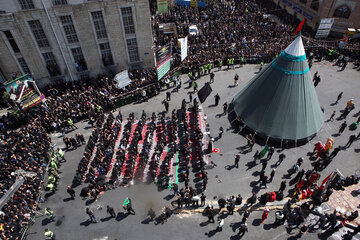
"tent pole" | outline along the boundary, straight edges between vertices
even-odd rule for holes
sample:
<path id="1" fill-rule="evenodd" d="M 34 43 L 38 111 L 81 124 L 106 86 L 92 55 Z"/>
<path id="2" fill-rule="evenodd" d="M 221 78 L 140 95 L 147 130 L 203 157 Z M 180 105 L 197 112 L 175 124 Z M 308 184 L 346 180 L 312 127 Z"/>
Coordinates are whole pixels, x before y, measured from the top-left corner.
<path id="1" fill-rule="evenodd" d="M 280 148 L 282 149 L 283 138 L 282 140 L 281 138 L 281 144 Z"/>
<path id="2" fill-rule="evenodd" d="M 267 137 L 267 139 L 265 145 L 266 146 L 269 139 L 269 137 Z"/>

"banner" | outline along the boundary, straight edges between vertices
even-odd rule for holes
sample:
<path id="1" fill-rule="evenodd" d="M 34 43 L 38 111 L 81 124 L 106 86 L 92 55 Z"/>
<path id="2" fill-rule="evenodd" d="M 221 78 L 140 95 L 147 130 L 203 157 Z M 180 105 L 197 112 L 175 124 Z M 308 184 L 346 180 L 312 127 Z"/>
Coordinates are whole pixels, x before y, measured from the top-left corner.
<path id="1" fill-rule="evenodd" d="M 165 46 L 160 49 L 156 51 L 156 62 L 157 68 L 156 66 L 158 78 L 159 81 L 169 70 L 170 72 L 171 60 L 171 47 L 169 46 Z"/>
<path id="2" fill-rule="evenodd" d="M 198 3 L 197 4 L 197 0 L 191 0 L 190 5 L 192 7 L 197 7 Z"/>
<path id="3" fill-rule="evenodd" d="M 115 86 L 116 88 L 121 89 L 127 86 L 131 83 L 131 81 L 128 74 L 128 70 L 125 70 L 115 75 L 114 80 L 114 81 L 118 83 Z"/>
<path id="4" fill-rule="evenodd" d="M 22 110 L 25 110 L 34 106 L 42 102 L 45 98 L 43 94 L 41 94 L 32 78 L 29 74 L 25 75 L 5 83 L 4 82 L 5 89 L 9 92 L 10 96 L 10 100 L 11 99 L 17 103 Z"/>
<path id="5" fill-rule="evenodd" d="M 178 39 L 178 44 L 181 49 L 181 61 L 182 61 L 187 57 L 188 45 L 187 37 L 183 38 Z"/>
<path id="6" fill-rule="evenodd" d="M 324 38 L 328 37 L 329 34 L 331 30 L 332 26 L 334 22 L 334 18 L 323 18 L 325 19 L 321 19 L 321 21 L 317 30 L 317 32 L 315 38 Z"/>
<path id="7" fill-rule="evenodd" d="M 168 4 L 167 0 L 157 0 L 157 4 L 158 14 L 164 13 L 168 13 Z"/>

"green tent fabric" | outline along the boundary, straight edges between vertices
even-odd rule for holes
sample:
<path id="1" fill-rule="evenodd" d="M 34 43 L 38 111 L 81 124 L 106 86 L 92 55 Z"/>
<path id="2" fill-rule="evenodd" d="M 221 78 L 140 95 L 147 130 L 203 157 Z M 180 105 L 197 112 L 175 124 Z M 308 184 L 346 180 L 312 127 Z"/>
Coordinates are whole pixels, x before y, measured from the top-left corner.
<path id="1" fill-rule="evenodd" d="M 297 141 L 302 140 L 306 140 L 313 136 L 319 131 L 323 124 L 323 118 L 321 110 L 313 83 L 301 37 L 299 36 L 274 60 L 269 64 L 258 74 L 239 92 L 234 97 L 233 102 L 234 110 L 237 116 L 240 117 L 247 127 L 255 131 L 257 135 L 274 139 L 283 139 Z"/>
<path id="2" fill-rule="evenodd" d="M 260 159 L 264 157 L 265 155 L 269 150 L 269 146 L 267 144 L 264 148 L 259 154 L 258 158 Z"/>

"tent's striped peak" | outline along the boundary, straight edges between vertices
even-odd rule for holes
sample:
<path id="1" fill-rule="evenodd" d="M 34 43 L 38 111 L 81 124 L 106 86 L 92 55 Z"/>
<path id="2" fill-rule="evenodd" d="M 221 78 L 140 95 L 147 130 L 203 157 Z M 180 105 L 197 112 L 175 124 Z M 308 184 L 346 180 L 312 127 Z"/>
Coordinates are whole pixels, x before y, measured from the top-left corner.
<path id="1" fill-rule="evenodd" d="M 274 68 L 288 75 L 301 75 L 306 73 L 310 70 L 308 65 L 306 61 L 306 56 L 303 44 L 300 36 L 299 36 L 282 52 L 281 52 L 280 56 L 277 58 L 271 63 Z"/>
<path id="2" fill-rule="evenodd" d="M 304 46 L 300 35 L 284 50 L 287 54 L 297 57 L 305 55 L 305 53 Z"/>

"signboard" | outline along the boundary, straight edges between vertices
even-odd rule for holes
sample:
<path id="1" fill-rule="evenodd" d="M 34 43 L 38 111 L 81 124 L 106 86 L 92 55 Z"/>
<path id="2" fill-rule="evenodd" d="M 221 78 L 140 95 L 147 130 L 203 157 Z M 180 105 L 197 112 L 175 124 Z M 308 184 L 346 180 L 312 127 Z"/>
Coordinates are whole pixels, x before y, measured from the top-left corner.
<path id="1" fill-rule="evenodd" d="M 334 18 L 324 18 L 326 19 L 321 19 L 321 21 L 316 34 L 315 38 L 324 38 L 328 37 L 329 34 L 331 30 L 332 26 L 334 22 Z"/>
<path id="2" fill-rule="evenodd" d="M 171 47 L 169 46 L 165 46 L 160 49 L 156 51 L 156 66 L 158 76 L 158 80 L 159 80 L 170 70 L 171 56 Z"/>
<path id="3" fill-rule="evenodd" d="M 118 83 L 115 86 L 116 88 L 121 89 L 127 86 L 131 83 L 131 81 L 128 74 L 128 70 L 125 70 L 115 75 L 114 80 L 114 81 Z"/>
<path id="4" fill-rule="evenodd" d="M 159 14 L 164 13 L 168 13 L 168 4 L 167 0 L 157 0 L 157 6 L 158 12 Z"/>
<path id="5" fill-rule="evenodd" d="M 190 5 L 192 7 L 197 7 L 198 3 L 197 5 L 197 0 L 191 0 Z"/>
<path id="6" fill-rule="evenodd" d="M 182 61 L 187 57 L 188 45 L 187 37 L 183 38 L 178 39 L 178 44 L 181 49 L 181 61 Z"/>
<path id="7" fill-rule="evenodd" d="M 29 74 L 25 75 L 10 81 L 4 83 L 5 89 L 9 92 L 11 100 L 15 101 L 22 110 L 25 110 L 34 106 L 42 102 L 45 98 L 43 94 L 41 94 L 32 78 Z"/>

